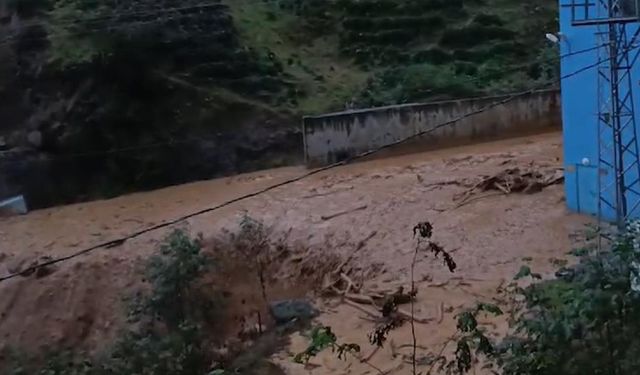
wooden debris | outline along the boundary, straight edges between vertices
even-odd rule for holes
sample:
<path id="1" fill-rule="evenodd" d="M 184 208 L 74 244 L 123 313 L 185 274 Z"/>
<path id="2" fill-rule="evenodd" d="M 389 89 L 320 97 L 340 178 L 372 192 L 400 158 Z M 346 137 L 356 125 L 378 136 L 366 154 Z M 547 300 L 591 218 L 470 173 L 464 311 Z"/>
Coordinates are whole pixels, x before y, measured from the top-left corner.
<path id="1" fill-rule="evenodd" d="M 324 275 L 322 285 L 322 290 L 325 295 L 335 295 L 342 296 L 347 293 L 357 293 L 360 291 L 361 285 L 353 280 L 348 276 L 349 269 L 348 265 L 366 245 L 366 243 L 378 233 L 377 231 L 372 231 L 369 235 L 357 243 L 350 255 L 335 268 L 335 270 Z"/>
<path id="2" fill-rule="evenodd" d="M 462 202 L 451 209 L 452 210 L 456 210 L 469 204 L 476 201 L 487 198 L 498 196 L 502 196 L 505 194 L 501 192 L 493 192 L 495 193 L 491 193 L 474 197 L 463 200 Z"/>
<path id="3" fill-rule="evenodd" d="M 388 297 L 394 305 L 408 304 L 416 297 L 418 292 L 416 288 L 411 291 L 407 293 L 404 292 L 404 289 L 401 285 L 393 294 Z"/>
<path id="4" fill-rule="evenodd" d="M 411 320 L 411 314 L 404 310 L 398 308 L 399 305 L 408 303 L 416 297 L 417 290 L 406 294 L 401 286 L 394 293 L 389 295 L 368 295 L 353 293 L 343 293 L 345 303 L 369 315 L 379 319 L 383 319 L 393 315 L 401 317 L 402 319 Z M 421 317 L 414 314 L 413 318 L 414 322 L 425 324 L 432 322 L 434 318 Z M 369 310 L 363 307 L 363 305 L 368 305 L 377 307 L 380 312 L 373 313 Z"/>
<path id="5" fill-rule="evenodd" d="M 336 275 L 341 273 L 345 271 L 346 266 L 352 261 L 360 250 L 362 250 L 368 241 L 374 237 L 378 232 L 373 230 L 369 235 L 360 241 L 358 243 L 347 259 L 346 259 L 338 266 L 334 272 Z"/>
<path id="6" fill-rule="evenodd" d="M 322 217 L 320 218 L 324 221 L 330 220 L 337 217 L 341 216 L 358 211 L 367 209 L 369 205 L 363 205 L 355 208 L 338 212 L 333 214 L 320 216 Z"/>
<path id="7" fill-rule="evenodd" d="M 423 324 L 427 324 L 431 323 L 434 319 L 433 318 L 429 318 L 417 316 L 414 313 L 413 317 L 413 321 L 417 323 Z M 399 309 L 395 312 L 407 320 L 411 320 L 411 313 L 401 309 Z"/>
<path id="8" fill-rule="evenodd" d="M 340 273 L 340 275 L 341 279 L 345 281 L 347 284 L 347 286 L 344 292 L 345 294 L 350 292 L 353 288 L 355 292 L 356 291 L 360 289 L 359 288 L 357 284 L 346 275 L 344 273 Z"/>
<path id="9" fill-rule="evenodd" d="M 424 180 L 420 177 L 419 178 L 419 182 L 426 188 L 430 188 L 429 191 L 437 189 L 446 186 L 461 186 L 468 187 L 468 186 L 464 181 L 454 180 L 449 180 L 433 182 L 432 183 L 424 184 Z"/>
<path id="10" fill-rule="evenodd" d="M 438 306 L 438 316 L 437 323 L 440 324 L 441 324 L 444 318 L 444 302 L 440 302 L 440 303 Z"/>
<path id="11" fill-rule="evenodd" d="M 381 316 L 380 315 L 377 311 L 373 311 L 368 309 L 361 305 L 355 302 L 346 299 L 345 298 L 344 303 L 374 318 L 378 318 Z"/>
<path id="12" fill-rule="evenodd" d="M 417 289 L 412 292 L 405 293 L 403 287 L 398 287 L 395 292 L 390 294 L 372 293 L 363 294 L 351 293 L 345 293 L 344 296 L 351 301 L 362 304 L 374 305 L 381 307 L 388 303 L 396 306 L 410 303 L 414 299 L 417 294 Z"/>
<path id="13" fill-rule="evenodd" d="M 342 192 L 353 190 L 355 188 L 352 186 L 348 186 L 346 187 L 318 193 L 315 193 L 303 196 L 303 198 L 308 199 L 312 198 L 328 196 L 334 194 L 336 194 Z"/>
<path id="14" fill-rule="evenodd" d="M 508 168 L 492 176 L 485 177 L 471 188 L 455 197 L 456 200 L 465 201 L 477 193 L 491 191 L 499 191 L 504 194 L 519 193 L 525 193 L 530 194 L 538 192 L 549 186 L 562 183 L 564 180 L 564 176 L 562 170 L 557 168 L 541 171 L 535 168 L 524 171 L 518 168 Z"/>
<path id="15" fill-rule="evenodd" d="M 379 318 L 383 318 L 385 316 L 380 316 L 381 313 L 377 313 L 373 314 L 370 310 L 364 308 L 362 305 L 369 305 L 378 306 L 374 299 L 368 296 L 361 295 L 355 294 L 346 294 L 345 297 L 345 303 L 362 311 L 369 315 L 374 316 Z M 413 318 L 414 322 L 418 323 L 425 324 L 431 323 L 434 319 L 425 317 L 417 316 L 414 314 Z M 411 319 L 411 313 L 398 308 L 392 313 L 396 314 L 404 319 L 409 320 Z"/>
<path id="16" fill-rule="evenodd" d="M 347 293 L 343 296 L 348 300 L 359 304 L 371 305 L 375 305 L 375 303 L 372 297 L 359 294 L 353 294 Z"/>

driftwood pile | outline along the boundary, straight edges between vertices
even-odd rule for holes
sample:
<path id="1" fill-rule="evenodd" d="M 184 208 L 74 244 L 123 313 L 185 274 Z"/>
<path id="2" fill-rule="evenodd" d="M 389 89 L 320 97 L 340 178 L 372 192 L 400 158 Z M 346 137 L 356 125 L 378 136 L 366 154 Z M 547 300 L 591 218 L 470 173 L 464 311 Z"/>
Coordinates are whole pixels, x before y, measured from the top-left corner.
<path id="1" fill-rule="evenodd" d="M 323 287 L 324 295 L 342 298 L 342 302 L 355 308 L 366 314 L 369 320 L 379 322 L 390 319 L 405 320 L 411 320 L 411 314 L 399 306 L 408 304 L 417 297 L 418 290 L 406 291 L 402 286 L 394 290 L 364 290 L 360 284 L 355 282 L 345 274 L 341 273 L 338 277 L 330 281 L 326 279 Z M 430 317 L 421 317 L 414 314 L 413 318 L 414 322 L 426 324 L 438 319 Z"/>
<path id="2" fill-rule="evenodd" d="M 361 284 L 354 281 L 344 273 L 340 273 L 337 277 L 326 278 L 323 287 L 325 294 L 334 297 L 339 297 L 343 303 L 365 314 L 361 319 L 375 323 L 374 329 L 369 335 L 369 341 L 375 347 L 369 354 L 360 356 L 360 362 L 367 362 L 376 354 L 388 337 L 389 332 L 401 326 L 406 322 L 411 321 L 422 324 L 427 324 L 435 321 L 439 323 L 443 321 L 444 307 L 440 304 L 438 317 L 426 317 L 413 314 L 400 306 L 412 303 L 416 298 L 418 292 L 417 289 L 407 290 L 400 286 L 393 290 L 370 290 L 363 288 Z"/>
<path id="3" fill-rule="evenodd" d="M 456 196 L 456 200 L 464 202 L 474 195 L 484 192 L 493 191 L 499 192 L 505 194 L 518 193 L 531 194 L 539 192 L 549 186 L 564 183 L 564 177 L 563 170 L 556 168 L 542 171 L 535 169 L 526 170 L 524 171 L 518 168 L 510 168 L 492 176 L 484 176 L 482 180 L 466 191 Z"/>

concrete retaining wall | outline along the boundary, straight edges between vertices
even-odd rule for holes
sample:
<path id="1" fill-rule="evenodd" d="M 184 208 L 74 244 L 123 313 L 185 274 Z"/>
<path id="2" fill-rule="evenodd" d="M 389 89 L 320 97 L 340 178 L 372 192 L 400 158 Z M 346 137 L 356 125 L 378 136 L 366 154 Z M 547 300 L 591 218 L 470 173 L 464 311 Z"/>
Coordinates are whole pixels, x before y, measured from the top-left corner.
<path id="1" fill-rule="evenodd" d="M 487 110 L 451 124 L 437 126 L 512 97 L 508 95 L 418 104 L 410 104 L 335 113 L 304 118 L 303 123 L 305 158 L 307 165 L 314 166 L 330 164 L 437 127 L 434 131 L 416 138 L 411 143 L 418 150 L 423 150 L 468 143 L 478 140 L 487 140 L 550 130 L 561 126 L 560 94 L 558 90 L 544 90 L 522 95 L 501 105 L 497 105 Z"/>

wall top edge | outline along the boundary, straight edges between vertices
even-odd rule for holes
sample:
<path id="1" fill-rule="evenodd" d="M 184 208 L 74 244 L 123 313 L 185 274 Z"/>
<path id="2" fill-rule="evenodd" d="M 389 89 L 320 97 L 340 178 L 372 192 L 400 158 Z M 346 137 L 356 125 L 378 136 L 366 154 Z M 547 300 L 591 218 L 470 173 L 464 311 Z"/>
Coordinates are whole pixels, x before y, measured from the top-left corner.
<path id="1" fill-rule="evenodd" d="M 367 108 L 351 110 L 341 111 L 318 115 L 312 116 L 303 116 L 303 121 L 310 120 L 316 120 L 342 116 L 355 115 L 369 113 L 381 112 L 393 109 L 403 109 L 415 107 L 435 106 L 450 103 L 484 100 L 506 98 L 513 95 L 514 93 L 506 94 L 477 97 L 471 97 L 430 102 L 410 103 Z M 519 92 L 515 94 L 524 94 L 557 93 L 561 90 L 557 88 L 551 89 L 542 89 L 529 92 Z"/>

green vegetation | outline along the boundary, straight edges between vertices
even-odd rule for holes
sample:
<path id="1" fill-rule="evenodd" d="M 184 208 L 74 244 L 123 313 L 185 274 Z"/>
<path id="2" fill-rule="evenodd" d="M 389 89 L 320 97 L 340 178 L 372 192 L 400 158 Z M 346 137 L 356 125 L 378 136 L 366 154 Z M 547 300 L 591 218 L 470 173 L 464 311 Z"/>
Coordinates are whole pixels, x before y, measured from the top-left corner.
<path id="1" fill-rule="evenodd" d="M 206 328 L 214 324 L 216 315 L 221 309 L 220 302 L 209 293 L 203 293 L 199 282 L 208 269 L 210 263 L 200 250 L 200 245 L 178 230 L 170 235 L 160 249 L 147 263 L 146 272 L 150 288 L 149 293 L 140 293 L 134 300 L 131 313 L 134 324 L 123 332 L 111 348 L 93 358 L 74 352 L 52 352 L 43 363 L 37 359 L 11 354 L 8 368 L 4 373 L 12 375 L 25 375 L 29 374 L 48 375 L 180 375 L 208 374 L 212 370 L 211 366 L 213 359 L 209 347 L 216 338 L 205 335 Z"/>
<path id="2" fill-rule="evenodd" d="M 264 55 L 269 55 L 283 63 L 283 68 L 289 79 L 295 85 L 294 96 L 295 110 L 304 113 L 316 113 L 341 108 L 356 95 L 365 83 L 368 74 L 353 64 L 349 56 L 342 56 L 337 48 L 338 34 L 325 32 L 335 26 L 327 22 L 314 22 L 313 13 L 302 6 L 295 7 L 293 2 L 280 1 L 228 0 L 226 2 L 230 8 L 243 43 Z M 310 5 L 316 13 L 322 10 L 330 11 L 330 3 L 315 1 Z M 324 27 L 320 34 L 314 27 Z"/>
<path id="3" fill-rule="evenodd" d="M 630 223 L 629 229 L 612 246 L 610 250 L 598 252 L 582 250 L 574 253 L 581 258 L 576 266 L 561 268 L 556 274 L 556 279 L 535 283 L 523 289 L 514 282 L 505 289 L 505 295 L 509 302 L 511 334 L 496 344 L 486 337 L 484 331 L 476 331 L 478 310 L 464 313 L 459 316 L 458 330 L 465 335 L 459 340 L 453 373 L 469 373 L 475 360 L 471 350 L 465 346 L 469 341 L 469 331 L 475 339 L 475 355 L 483 357 L 483 363 L 498 373 L 506 375 L 533 375 L 636 374 L 640 369 L 640 345 L 636 339 L 640 331 L 640 300 L 637 292 L 631 289 L 632 279 L 637 278 L 637 270 L 632 266 L 638 262 L 638 254 L 634 248 L 640 234 L 638 222 Z M 521 269 L 516 278 L 538 277 L 526 266 Z M 501 314 L 500 310 L 484 310 L 493 314 Z"/>
<path id="4" fill-rule="evenodd" d="M 178 99 L 186 107 L 214 110 L 225 104 L 261 102 L 277 111 L 312 113 L 340 109 L 350 100 L 364 105 L 411 100 L 423 100 L 439 96 L 457 96 L 509 90 L 510 70 L 520 62 L 541 59 L 547 50 L 540 32 L 555 30 L 556 1 L 546 0 L 536 5 L 510 0 L 443 0 L 225 0 L 211 3 L 137 0 L 94 2 L 85 0 L 12 1 L 15 12 L 25 17 L 46 20 L 41 29 L 34 27 L 16 38 L 17 42 L 38 35 L 44 42 L 37 48 L 44 51 L 51 71 L 78 70 L 88 78 L 100 79 L 102 74 L 122 85 L 132 79 L 144 87 L 169 90 L 175 100 L 167 102 L 175 109 Z M 165 81 L 173 76 L 204 89 L 197 93 L 177 92 Z M 542 66 L 533 64 L 519 80 L 533 82 L 547 75 Z M 193 115 L 175 111 L 171 119 L 193 126 L 199 122 Z M 88 65 L 106 70 L 81 71 Z M 121 69 L 126 65 L 134 75 L 127 76 Z M 478 78 L 474 83 L 464 84 L 470 77 Z M 130 98 L 135 92 L 120 92 Z M 160 98 L 148 98 L 157 105 Z"/>
<path id="5" fill-rule="evenodd" d="M 528 289 L 518 291 L 525 297 L 523 312 L 515 321 L 515 334 L 504 341 L 499 347 L 498 363 L 506 375 L 525 374 L 635 374 L 640 368 L 640 347 L 636 339 L 640 329 L 640 301 L 636 292 L 631 289 L 631 279 L 635 272 L 630 266 L 638 259 L 632 245 L 637 239 L 637 233 L 629 232 L 616 243 L 610 251 L 583 256 L 580 263 L 574 267 L 561 269 L 558 273 L 558 279 L 532 285 Z"/>
<path id="6" fill-rule="evenodd" d="M 553 263 L 562 267 L 556 273 L 556 278 L 544 281 L 527 266 L 522 266 L 511 284 L 499 287 L 502 297 L 495 299 L 501 306 L 491 303 L 477 303 L 475 307 L 457 313 L 457 332 L 443 347 L 440 353 L 428 354 L 430 368 L 426 373 L 456 375 L 475 373 L 480 367 L 488 373 L 507 375 L 618 375 L 637 374 L 640 370 L 640 342 L 636 339 L 640 331 L 640 296 L 633 286 L 638 284 L 640 221 L 632 221 L 608 248 L 598 250 L 592 245 L 570 253 L 580 258 L 577 264 L 566 268 L 564 260 L 552 259 Z M 343 345 L 338 345 L 336 335 L 327 327 L 319 327 L 311 332 L 309 348 L 295 356 L 296 360 L 303 363 L 324 349 L 331 348 L 344 356 Z M 487 326 L 481 323 L 482 316 L 499 316 L 506 315 L 510 328 L 508 334 L 497 341 L 491 338 Z M 452 341 L 456 343 L 455 352 L 443 355 L 443 351 Z M 432 227 L 428 225 L 416 229 L 430 236 Z M 416 374 L 414 353 L 412 374 Z M 526 288 L 519 282 L 526 278 Z"/>
<path id="7" fill-rule="evenodd" d="M 171 328 L 178 328 L 190 321 L 212 321 L 216 310 L 213 298 L 197 288 L 195 283 L 208 269 L 210 265 L 209 259 L 201 253 L 200 245 L 188 237 L 184 232 L 176 231 L 161 246 L 158 254 L 154 255 L 148 260 L 146 270 L 146 278 L 150 284 L 152 291 L 149 295 L 138 298 L 135 303 L 134 315 L 151 315 Z"/>
<path id="8" fill-rule="evenodd" d="M 283 62 L 284 70 L 298 87 L 297 96 L 298 110 L 307 113 L 342 109 L 347 104 L 365 106 L 503 92 L 530 86 L 541 80 L 547 80 L 556 74 L 554 63 L 545 63 L 554 49 L 545 43 L 540 30 L 555 31 L 556 1 L 547 1 L 534 5 L 513 1 L 506 1 L 370 0 L 363 1 L 343 0 L 324 1 L 308 0 L 228 0 L 229 5 L 244 43 L 260 51 L 271 54 Z M 523 61 L 541 61 L 517 70 Z"/>
<path id="9" fill-rule="evenodd" d="M 299 116 L 352 108 L 498 93 L 531 87 L 558 75 L 554 47 L 546 43 L 542 32 L 556 30 L 557 0 L 546 0 L 532 4 L 515 0 L 249 0 L 173 1 L 132 0 L 118 1 L 66 0 L 11 0 L 6 21 L 15 15 L 24 27 L 0 23 L 0 31 L 8 30 L 8 37 L 0 43 L 0 108 L 2 147 L 30 149 L 51 157 L 41 160 L 34 156 L 24 164 L 0 165 L 0 172 L 36 207 L 151 188 L 294 162 L 300 153 Z M 43 174 L 50 175 L 45 189 L 38 182 Z M 28 134 L 35 131 L 37 141 L 29 141 Z M 66 158 L 70 154 L 82 154 L 81 158 Z"/>
<path id="10" fill-rule="evenodd" d="M 296 354 L 293 359 L 296 363 L 306 364 L 309 360 L 317 355 L 324 350 L 329 349 L 340 359 L 346 359 L 347 354 L 355 354 L 360 353 L 360 347 L 356 344 L 338 344 L 336 335 L 332 331 L 330 327 L 324 326 L 317 326 L 312 329 L 308 335 L 310 342 L 307 348 L 302 352 Z"/>

